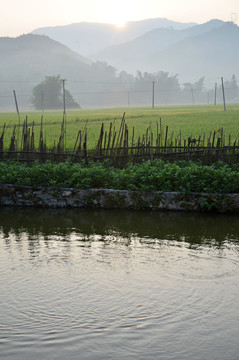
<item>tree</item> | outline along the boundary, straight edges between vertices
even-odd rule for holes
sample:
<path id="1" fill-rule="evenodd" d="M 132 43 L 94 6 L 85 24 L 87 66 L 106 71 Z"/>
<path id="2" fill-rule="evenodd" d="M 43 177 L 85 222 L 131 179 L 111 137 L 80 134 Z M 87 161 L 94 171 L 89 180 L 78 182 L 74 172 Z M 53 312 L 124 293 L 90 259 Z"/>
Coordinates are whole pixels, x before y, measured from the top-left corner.
<path id="1" fill-rule="evenodd" d="M 63 84 L 62 80 L 59 75 L 57 76 L 46 76 L 44 81 L 40 83 L 33 88 L 32 105 L 37 109 L 63 109 Z M 65 90 L 65 94 L 66 108 L 80 108 L 79 104 L 76 102 L 71 94 L 68 90 Z"/>
<path id="2" fill-rule="evenodd" d="M 233 73 L 231 80 L 229 81 L 225 81 L 224 84 L 225 91 L 226 95 L 226 99 L 230 101 L 237 101 L 238 96 L 239 92 L 236 76 Z"/>
<path id="3" fill-rule="evenodd" d="M 204 86 L 204 76 L 197 81 L 193 83 L 188 82 L 183 84 L 184 86 L 183 91 L 182 95 L 183 93 L 184 102 L 188 103 L 192 102 L 193 104 L 196 103 L 204 103 L 205 101 L 206 92 Z"/>
<path id="4" fill-rule="evenodd" d="M 168 72 L 161 71 L 154 73 L 152 73 L 137 71 L 135 79 L 135 90 L 142 93 L 142 103 L 146 97 L 145 95 L 148 91 L 148 96 L 151 100 L 152 92 L 152 83 L 155 82 L 155 96 L 157 104 L 171 104 L 177 102 L 181 91 L 180 86 L 178 80 L 178 75 L 172 75 L 170 76 Z M 149 98 L 148 101 L 149 104 Z"/>

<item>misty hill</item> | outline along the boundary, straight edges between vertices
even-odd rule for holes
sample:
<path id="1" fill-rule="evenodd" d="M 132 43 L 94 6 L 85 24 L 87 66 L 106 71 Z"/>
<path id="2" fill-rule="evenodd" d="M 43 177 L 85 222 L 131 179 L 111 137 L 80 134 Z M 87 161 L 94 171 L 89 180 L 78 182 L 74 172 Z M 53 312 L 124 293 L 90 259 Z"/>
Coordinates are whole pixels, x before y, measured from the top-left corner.
<path id="1" fill-rule="evenodd" d="M 73 50 L 82 55 L 88 56 L 93 53 L 100 51 L 109 46 L 127 42 L 136 38 L 147 32 L 159 27 L 177 29 L 183 29 L 195 25 L 193 22 L 188 24 L 172 21 L 162 18 L 157 18 L 155 19 L 148 19 L 140 21 L 135 21 L 127 22 L 122 28 L 112 24 L 94 23 L 84 22 L 61 26 L 38 28 L 31 33 L 35 34 L 46 35 L 53 39 L 66 45 Z"/>
<path id="2" fill-rule="evenodd" d="M 194 26 L 180 31 L 172 28 L 158 28 L 151 31 L 131 41 L 118 45 L 109 47 L 91 56 L 94 59 L 99 59 L 114 63 L 114 66 L 117 59 L 117 67 L 124 65 L 124 62 L 130 62 L 130 58 L 134 65 L 136 58 L 140 57 L 139 61 L 142 56 L 149 57 L 159 50 L 161 51 L 184 40 L 184 39 L 203 34 L 215 28 L 222 26 L 225 22 L 218 20 L 213 20 L 205 24 Z M 135 65 L 130 71 L 135 71 Z M 134 55 L 134 60 L 132 58 L 133 53 Z"/>
<path id="3" fill-rule="evenodd" d="M 188 38 L 181 42 L 165 50 L 163 54 L 159 51 L 157 52 L 152 60 L 151 66 L 155 68 L 158 66 L 157 59 L 162 59 L 161 66 L 164 68 L 168 67 L 169 71 L 179 73 L 183 77 L 190 80 L 204 76 L 211 78 L 219 76 L 223 76 L 226 78 L 230 78 L 233 73 L 238 75 L 239 49 L 238 45 L 239 41 L 239 27 L 231 22 L 227 22 L 220 27 L 213 29 L 206 33 L 192 38 Z"/>
<path id="4" fill-rule="evenodd" d="M 238 46 L 239 40 L 239 27 L 232 23 L 217 20 L 213 20 L 207 23 L 182 30 L 168 29 L 159 28 L 149 32 L 144 35 L 124 44 L 110 47 L 94 55 L 93 59 L 103 60 L 108 62 L 119 69 L 133 73 L 137 70 L 152 72 L 156 72 L 161 70 L 176 74 L 178 73 L 181 77 L 187 81 L 195 80 L 202 76 L 206 76 L 210 77 L 217 76 L 226 76 L 230 77 L 233 73 L 238 73 L 239 50 Z"/>
<path id="5" fill-rule="evenodd" d="M 72 71 L 77 69 L 83 71 L 84 71 L 89 67 L 90 61 L 82 56 L 74 52 L 65 46 L 45 36 L 27 34 L 16 38 L 0 38 L 0 51 L 1 55 L 0 60 L 0 73 L 1 79 L 10 80 L 20 79 L 29 80 L 34 80 L 41 79 L 44 75 L 62 73 L 69 75 Z"/>
<path id="6" fill-rule="evenodd" d="M 30 105 L 30 99 L 33 87 L 42 81 L 47 76 L 56 76 L 59 74 L 63 79 L 67 79 L 66 85 L 68 90 L 75 93 L 79 92 L 80 82 L 90 84 L 94 82 L 114 82 L 115 71 L 112 67 L 102 63 L 94 63 L 74 52 L 65 46 L 43 35 L 37 35 L 29 34 L 14 38 L 5 37 L 0 39 L 0 110 L 9 103 L 13 104 L 13 90 L 16 90 L 20 103 Z M 87 86 L 84 86 L 84 91 L 88 90 Z"/>

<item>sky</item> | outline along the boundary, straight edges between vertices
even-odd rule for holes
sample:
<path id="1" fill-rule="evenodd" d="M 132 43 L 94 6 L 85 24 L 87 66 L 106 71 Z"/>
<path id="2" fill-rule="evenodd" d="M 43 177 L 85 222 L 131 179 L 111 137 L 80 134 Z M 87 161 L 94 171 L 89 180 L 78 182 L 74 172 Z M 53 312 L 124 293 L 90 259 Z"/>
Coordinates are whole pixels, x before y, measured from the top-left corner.
<path id="1" fill-rule="evenodd" d="M 28 33 L 40 27 L 63 25 L 85 21 L 88 22 L 103 22 L 116 24 L 116 26 L 122 26 L 128 21 L 133 21 L 142 20 L 148 18 L 166 18 L 177 21 L 202 23 L 216 18 L 225 21 L 233 21 L 239 24 L 239 0 L 0 0 L 0 36 L 6 36 L 13 37 Z"/>

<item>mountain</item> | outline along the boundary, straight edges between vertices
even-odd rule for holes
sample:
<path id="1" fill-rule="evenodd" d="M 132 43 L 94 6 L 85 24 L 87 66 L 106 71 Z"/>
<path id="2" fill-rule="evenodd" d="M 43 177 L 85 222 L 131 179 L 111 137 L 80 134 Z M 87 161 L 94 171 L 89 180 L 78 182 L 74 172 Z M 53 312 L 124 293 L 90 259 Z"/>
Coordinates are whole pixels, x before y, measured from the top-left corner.
<path id="1" fill-rule="evenodd" d="M 67 79 L 66 84 L 68 90 L 77 94 L 80 87 L 82 91 L 88 91 L 88 87 L 93 90 L 91 83 L 104 81 L 112 84 L 115 79 L 115 73 L 114 69 L 106 64 L 98 63 L 93 63 L 86 58 L 74 52 L 65 46 L 46 36 L 29 34 L 14 38 L 5 37 L 0 39 L 0 110 L 6 107 L 10 104 L 14 105 L 13 92 L 15 89 L 19 99 L 20 105 L 30 105 L 31 101 L 31 96 L 33 87 L 44 80 L 46 76 L 55 76 L 60 75 L 62 79 Z"/>
<path id="2" fill-rule="evenodd" d="M 230 76 L 234 73 L 238 73 L 239 50 L 238 46 L 239 40 L 239 27 L 231 22 L 225 22 L 218 20 L 212 20 L 204 24 L 181 30 L 159 28 L 149 32 L 133 40 L 126 43 L 109 47 L 93 55 L 91 59 L 105 61 L 119 69 L 134 73 L 138 70 L 150 72 L 165 71 L 175 74 L 179 74 L 186 81 L 190 81 L 195 80 L 202 76 Z"/>
<path id="3" fill-rule="evenodd" d="M 25 80 L 30 80 L 38 79 L 48 74 L 57 73 L 67 73 L 72 72 L 72 69 L 80 69 L 83 71 L 88 67 L 91 62 L 86 58 L 74 52 L 65 46 L 45 36 L 27 34 L 16 38 L 0 38 L 0 51 L 1 55 L 0 60 L 0 73 L 1 79 L 11 80 L 9 79 L 21 78 Z"/>
<path id="4" fill-rule="evenodd" d="M 154 56 L 151 60 L 150 68 L 158 68 L 158 63 L 160 67 L 168 71 L 180 74 L 180 77 L 188 81 L 195 80 L 201 77 L 205 76 L 209 78 L 214 78 L 222 76 L 228 79 L 234 74 L 238 75 L 239 51 L 238 45 L 239 41 L 239 27 L 231 22 L 227 22 L 220 26 L 202 34 L 194 37 L 190 37 L 162 52 L 160 50 L 154 53 Z M 159 59 L 163 60 L 159 64 Z"/>
<path id="5" fill-rule="evenodd" d="M 96 23 L 83 22 L 62 26 L 49 27 L 39 28 L 33 31 L 32 34 L 46 35 L 53 39 L 62 43 L 81 55 L 90 56 L 90 54 L 98 52 L 109 46 L 123 43 L 134 39 L 142 35 L 147 32 L 159 27 L 177 29 L 182 29 L 196 25 L 193 23 L 189 23 L 189 24 L 177 22 L 162 18 L 158 18 L 154 19 L 148 19 L 140 21 L 133 21 L 127 22 L 122 28 L 112 24 Z"/>
<path id="6" fill-rule="evenodd" d="M 158 96 L 157 103 L 190 103 L 192 86 L 187 87 L 188 95 L 186 99 L 182 84 L 188 82 L 196 82 L 204 76 L 211 81 L 206 84 L 201 81 L 201 99 L 197 96 L 195 101 L 205 102 L 204 86 L 212 91 L 216 82 L 220 81 L 221 75 L 227 80 L 231 79 L 234 73 L 238 79 L 239 47 L 239 27 L 233 23 L 214 20 L 207 23 L 179 29 L 171 28 L 156 28 L 130 41 L 104 49 L 92 56 L 91 60 L 73 51 L 68 47 L 44 35 L 29 34 L 14 38 L 0 38 L 0 111 L 14 106 L 13 90 L 16 91 L 20 109 L 30 108 L 33 88 L 47 77 L 60 75 L 60 79 L 66 79 L 65 85 L 77 102 L 84 107 L 117 106 L 150 104 L 152 100 L 152 82 L 157 82 L 156 94 L 159 94 L 159 84 L 162 92 Z M 135 76 L 130 75 L 138 70 L 142 71 Z M 237 98 L 236 92 L 230 99 Z M 149 26 L 146 20 L 145 27 Z M 88 38 L 86 33 L 84 41 Z"/>

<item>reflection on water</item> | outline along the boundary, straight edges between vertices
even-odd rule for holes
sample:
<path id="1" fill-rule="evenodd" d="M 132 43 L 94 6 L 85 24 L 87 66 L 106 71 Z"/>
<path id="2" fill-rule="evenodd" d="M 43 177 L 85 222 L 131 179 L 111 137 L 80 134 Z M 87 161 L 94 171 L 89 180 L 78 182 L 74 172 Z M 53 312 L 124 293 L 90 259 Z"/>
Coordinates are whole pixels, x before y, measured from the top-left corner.
<path id="1" fill-rule="evenodd" d="M 30 237 L 41 234 L 45 236 L 56 234 L 62 236 L 66 239 L 71 235 L 73 231 L 84 234 L 86 237 L 95 234 L 103 236 L 112 234 L 114 232 L 123 237 L 136 236 L 140 238 L 147 239 L 146 238 L 185 241 L 191 244 L 200 244 L 215 241 L 218 246 L 222 245 L 225 240 L 239 241 L 239 219 L 237 215 L 225 215 L 189 213 L 159 212 L 103 210 L 98 211 L 92 210 L 63 210 L 21 209 L 4 208 L 6 209 L 0 209 L 0 217 L 1 221 L 0 226 L 5 236 L 12 231 L 17 235 L 26 232 Z"/>
<path id="2" fill-rule="evenodd" d="M 239 221 L 237 216 L 119 211 L 15 209 L 0 209 L 0 358 L 9 360 L 48 359 L 188 359 L 237 359 L 239 329 L 238 290 L 239 270 Z"/>

